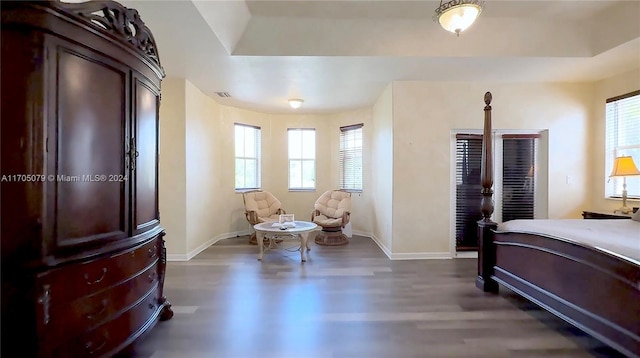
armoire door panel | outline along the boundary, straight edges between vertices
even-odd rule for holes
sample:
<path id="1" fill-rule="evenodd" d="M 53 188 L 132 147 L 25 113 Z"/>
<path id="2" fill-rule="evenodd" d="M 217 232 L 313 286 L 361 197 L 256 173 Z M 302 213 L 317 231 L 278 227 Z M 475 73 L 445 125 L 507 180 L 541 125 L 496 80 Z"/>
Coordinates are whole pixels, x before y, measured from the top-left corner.
<path id="1" fill-rule="evenodd" d="M 126 94 L 128 78 L 127 72 L 101 62 L 95 58 L 89 58 L 58 46 L 57 75 L 58 79 L 56 91 L 58 97 L 56 146 L 57 150 L 55 193 L 56 240 L 59 247 L 100 239 L 114 239 L 127 236 L 128 182 L 124 180 L 126 174 L 124 145 L 127 134 Z"/>
<path id="2" fill-rule="evenodd" d="M 135 198 L 134 221 L 136 230 L 145 230 L 159 224 L 158 212 L 158 200 L 157 195 L 158 187 L 158 119 L 159 93 L 139 78 L 135 78 L 134 85 L 134 132 L 137 154 L 135 160 Z"/>

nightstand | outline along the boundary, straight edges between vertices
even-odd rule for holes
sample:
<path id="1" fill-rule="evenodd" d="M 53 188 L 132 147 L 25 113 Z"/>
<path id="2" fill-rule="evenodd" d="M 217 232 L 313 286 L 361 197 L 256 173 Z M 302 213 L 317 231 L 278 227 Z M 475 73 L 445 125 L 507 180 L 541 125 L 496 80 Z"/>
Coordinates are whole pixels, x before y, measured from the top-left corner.
<path id="1" fill-rule="evenodd" d="M 582 215 L 584 219 L 630 219 L 632 215 L 630 214 L 625 214 L 615 213 L 603 211 L 583 211 Z"/>

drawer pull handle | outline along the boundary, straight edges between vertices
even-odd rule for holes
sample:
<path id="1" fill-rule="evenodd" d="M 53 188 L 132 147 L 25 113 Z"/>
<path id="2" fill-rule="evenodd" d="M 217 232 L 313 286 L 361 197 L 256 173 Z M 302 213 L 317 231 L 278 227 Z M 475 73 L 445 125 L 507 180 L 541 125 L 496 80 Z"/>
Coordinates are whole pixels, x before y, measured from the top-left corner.
<path id="1" fill-rule="evenodd" d="M 90 281 L 89 278 L 89 274 L 87 273 L 84 274 L 84 277 L 86 281 L 87 285 L 94 285 L 100 283 L 105 277 L 108 269 L 103 267 L 101 276 L 97 279 L 93 281 Z"/>
<path id="2" fill-rule="evenodd" d="M 93 341 L 89 341 L 85 343 L 85 350 L 86 348 L 88 355 L 92 355 L 96 353 L 102 349 L 106 344 L 109 338 L 105 335 L 103 335 L 103 339 L 101 343 L 100 344 L 96 346 Z"/>
<path id="3" fill-rule="evenodd" d="M 86 314 L 85 317 L 90 320 L 94 320 L 98 317 L 102 315 L 106 310 L 108 302 L 108 299 L 103 299 L 100 303 L 100 307 L 93 313 Z"/>
<path id="4" fill-rule="evenodd" d="M 43 309 L 43 322 L 45 325 L 49 323 L 50 319 L 50 298 L 51 296 L 50 285 L 46 284 L 48 285 L 43 285 L 43 291 L 41 295 L 38 299 L 38 303 L 42 305 Z"/>
<path id="5" fill-rule="evenodd" d="M 157 274 L 156 272 L 151 272 L 150 274 L 149 272 L 148 278 L 150 283 L 154 282 L 155 279 Z"/>
<path id="6" fill-rule="evenodd" d="M 156 256 L 157 254 L 157 247 L 152 247 L 148 249 L 149 257 L 152 258 Z"/>

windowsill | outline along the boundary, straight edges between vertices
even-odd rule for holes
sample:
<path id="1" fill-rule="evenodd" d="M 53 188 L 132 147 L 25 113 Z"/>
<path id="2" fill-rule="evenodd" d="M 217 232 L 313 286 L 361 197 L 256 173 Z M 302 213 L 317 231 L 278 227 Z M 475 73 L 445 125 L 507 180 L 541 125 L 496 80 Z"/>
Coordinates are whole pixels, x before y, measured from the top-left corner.
<path id="1" fill-rule="evenodd" d="M 307 189 L 303 188 L 289 188 L 288 191 L 291 192 L 314 192 L 317 190 L 314 188 Z"/>
<path id="2" fill-rule="evenodd" d="M 622 197 L 620 196 L 615 196 L 613 197 L 606 197 L 603 199 L 608 200 L 622 201 Z M 625 200 L 632 202 L 640 202 L 640 197 L 627 197 L 627 199 Z"/>
<path id="3" fill-rule="evenodd" d="M 253 191 L 258 191 L 263 190 L 260 188 L 254 188 L 250 189 L 234 189 L 236 194 L 240 194 Z"/>

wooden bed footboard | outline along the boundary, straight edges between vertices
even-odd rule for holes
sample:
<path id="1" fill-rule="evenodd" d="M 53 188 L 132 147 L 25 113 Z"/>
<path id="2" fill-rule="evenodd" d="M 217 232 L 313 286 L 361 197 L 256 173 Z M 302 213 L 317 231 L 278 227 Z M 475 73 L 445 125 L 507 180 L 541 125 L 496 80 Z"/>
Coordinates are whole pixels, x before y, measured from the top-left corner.
<path id="1" fill-rule="evenodd" d="M 493 237 L 493 243 L 495 250 L 495 258 L 491 280 L 507 287 L 582 330 L 590 334 L 623 353 L 630 356 L 637 356 L 640 352 L 640 267 L 632 263 L 607 253 L 591 248 L 549 237 L 522 233 L 496 232 Z"/>
<path id="2" fill-rule="evenodd" d="M 592 247 L 544 235 L 496 231 L 499 225 L 490 219 L 493 212 L 492 188 L 493 184 L 491 110 L 492 93 L 486 92 L 485 97 L 485 114 L 481 173 L 483 198 L 481 208 L 483 218 L 478 223 L 478 275 L 476 279 L 476 286 L 486 292 L 498 292 L 499 285 L 505 286 L 557 316 L 630 357 L 640 357 L 640 264 Z"/>

